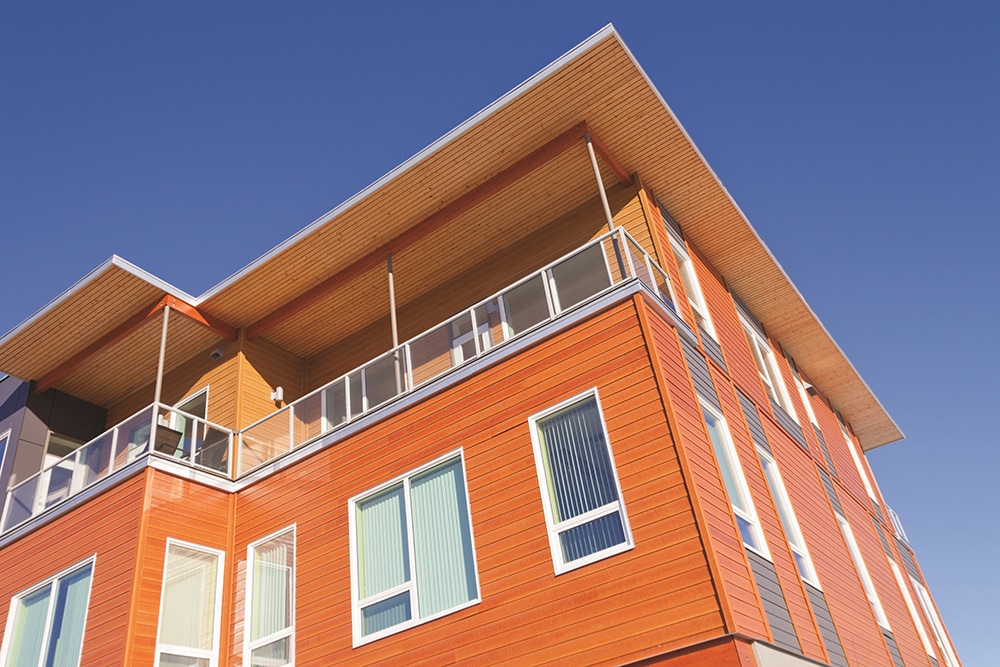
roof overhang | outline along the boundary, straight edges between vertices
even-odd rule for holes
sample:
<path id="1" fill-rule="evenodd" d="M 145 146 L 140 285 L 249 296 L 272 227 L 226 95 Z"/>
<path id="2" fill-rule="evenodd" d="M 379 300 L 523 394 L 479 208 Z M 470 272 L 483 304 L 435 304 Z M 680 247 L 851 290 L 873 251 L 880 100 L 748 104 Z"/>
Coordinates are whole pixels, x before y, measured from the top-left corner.
<path id="1" fill-rule="evenodd" d="M 629 173 L 638 173 L 682 227 L 686 235 L 816 385 L 845 416 L 867 450 L 900 439 L 903 434 L 813 312 L 714 173 L 612 26 L 609 25 L 392 171 L 200 297 L 192 297 L 115 257 L 0 340 L 0 370 L 35 380 L 140 310 L 158 295 L 173 294 L 206 315 L 233 326 L 250 327 L 365 256 L 377 251 L 514 165 L 583 120 Z M 574 176 L 561 179 L 550 171 L 540 177 L 536 189 L 566 207 L 574 204 L 575 179 L 586 173 L 586 163 L 561 165 Z M 450 222 L 440 235 L 467 229 L 472 220 L 504 202 L 484 204 Z M 301 315 L 302 326 L 320 322 L 328 301 Z M 370 271 L 359 291 L 371 290 L 377 279 Z M 601 164 L 606 185 L 616 178 L 607 164 Z M 281 326 L 269 334 L 282 343 Z M 74 325 L 56 331 L 66 321 Z"/>

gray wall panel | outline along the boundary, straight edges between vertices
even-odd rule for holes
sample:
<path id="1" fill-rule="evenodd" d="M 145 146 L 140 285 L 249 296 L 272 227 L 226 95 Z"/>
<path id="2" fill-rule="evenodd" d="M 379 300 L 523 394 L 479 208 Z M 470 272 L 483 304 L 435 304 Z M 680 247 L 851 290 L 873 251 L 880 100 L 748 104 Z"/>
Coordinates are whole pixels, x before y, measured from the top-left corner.
<path id="1" fill-rule="evenodd" d="M 681 340 L 687 362 L 688 368 L 698 394 L 721 412 L 721 406 L 706 361 L 697 348 L 685 340 Z"/>
<path id="2" fill-rule="evenodd" d="M 820 475 L 827 492 L 829 499 L 835 510 L 841 517 L 846 517 L 830 478 L 828 474 L 817 465 L 817 469 Z"/>
<path id="3" fill-rule="evenodd" d="M 819 428 L 813 425 L 814 432 L 817 438 L 829 471 L 833 476 L 835 478 L 839 477 L 822 434 Z"/>
<path id="4" fill-rule="evenodd" d="M 746 397 L 743 393 L 737 390 L 738 397 L 749 429 L 753 440 L 756 445 L 771 453 L 771 449 L 755 406 L 750 399 Z"/>
<path id="5" fill-rule="evenodd" d="M 897 544 L 904 566 L 908 573 L 918 581 L 922 581 L 918 571 L 912 554 L 909 548 L 904 543 L 897 539 Z"/>
<path id="6" fill-rule="evenodd" d="M 882 631 L 884 637 L 891 657 L 893 661 L 894 667 L 905 667 L 900 651 L 891 632 L 883 628 Z"/>
<path id="7" fill-rule="evenodd" d="M 718 342 L 714 339 L 699 326 L 699 330 L 703 348 L 709 357 L 724 370 L 727 370 L 721 347 Z"/>
<path id="8" fill-rule="evenodd" d="M 805 586 L 832 665 L 839 667 L 849 667 L 847 660 L 823 593 L 806 582 Z"/>
<path id="9" fill-rule="evenodd" d="M 740 299 L 735 294 L 731 294 L 738 311 L 744 318 L 749 325 L 757 330 L 761 337 L 767 339 L 766 333 L 762 325 Z"/>
<path id="10" fill-rule="evenodd" d="M 781 589 L 772 563 L 753 551 L 747 550 L 747 553 L 773 636 L 775 644 L 784 648 L 801 653 L 801 648 Z"/>
<path id="11" fill-rule="evenodd" d="M 808 447 L 805 440 L 801 427 L 784 409 L 773 400 L 769 400 L 776 420 L 782 428 L 792 436 L 795 440 L 804 450 L 808 451 Z"/>
<path id="12" fill-rule="evenodd" d="M 883 530 L 880 524 L 873 517 L 872 521 L 887 556 L 891 560 L 895 560 L 892 552 L 890 548 Z"/>

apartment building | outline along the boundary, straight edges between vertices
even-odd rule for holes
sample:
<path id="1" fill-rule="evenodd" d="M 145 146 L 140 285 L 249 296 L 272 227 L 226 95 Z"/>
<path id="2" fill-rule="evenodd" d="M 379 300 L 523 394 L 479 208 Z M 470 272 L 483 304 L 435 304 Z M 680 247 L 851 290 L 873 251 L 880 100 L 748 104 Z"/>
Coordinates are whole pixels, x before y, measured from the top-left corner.
<path id="1" fill-rule="evenodd" d="M 0 519 L 0 665 L 254 666 L 364 664 L 525 664 L 959 667 L 959 661 L 899 520 L 880 493 L 864 452 L 902 438 L 900 431 L 769 253 L 612 27 L 608 26 L 387 175 L 213 289 L 196 298 L 115 256 L 0 340 L 0 470 L 6 494 Z"/>

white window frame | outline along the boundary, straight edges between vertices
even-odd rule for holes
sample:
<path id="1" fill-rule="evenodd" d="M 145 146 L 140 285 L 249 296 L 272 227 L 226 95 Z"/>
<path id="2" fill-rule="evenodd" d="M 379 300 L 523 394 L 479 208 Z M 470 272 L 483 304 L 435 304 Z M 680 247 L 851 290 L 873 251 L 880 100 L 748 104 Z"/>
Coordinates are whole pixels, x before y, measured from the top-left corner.
<path id="1" fill-rule="evenodd" d="M 732 470 L 736 486 L 736 491 L 740 496 L 739 500 L 730 498 L 731 508 L 735 515 L 748 523 L 758 544 L 748 544 L 742 537 L 742 532 L 737 528 L 744 546 L 770 561 L 771 559 L 759 517 L 756 511 L 746 478 L 735 447 L 727 421 L 720 411 L 699 396 L 699 400 L 702 410 L 709 413 L 719 422 L 721 438 L 723 442 L 723 451 L 724 461 L 717 461 L 725 490 L 725 473 L 720 469 L 724 464 Z M 709 443 L 714 448 L 709 427 L 706 421 L 705 426 L 709 439 Z M 738 506 L 736 500 L 746 505 L 747 511 Z"/>
<path id="2" fill-rule="evenodd" d="M 798 391 L 809 420 L 818 430 L 820 428 L 817 418 L 810 401 L 810 397 L 806 389 L 803 381 L 793 368 L 792 375 L 793 379 Z"/>
<path id="3" fill-rule="evenodd" d="M 352 497 L 348 503 L 349 522 L 353 647 L 357 647 L 454 613 L 480 603 L 482 598 L 468 484 L 468 479 L 463 449 L 459 448 L 415 469 Z M 467 515 L 469 519 L 470 542 L 476 587 L 476 595 L 468 601 L 428 616 L 419 616 L 419 601 L 417 597 L 416 566 L 413 539 L 412 517 L 410 497 L 410 480 L 431 469 L 456 459 L 461 461 Z M 411 566 L 410 581 L 370 596 L 363 600 L 359 599 L 359 571 L 357 544 L 357 504 L 400 483 L 404 484 L 405 513 L 408 542 L 408 555 Z M 362 610 L 385 599 L 391 598 L 405 591 L 410 591 L 413 613 L 410 620 L 367 635 L 362 634 Z"/>
<path id="4" fill-rule="evenodd" d="M 83 627 L 83 632 L 81 636 L 81 653 L 77 660 L 77 666 L 82 658 L 83 647 L 86 637 L 87 621 L 90 609 L 90 597 L 92 593 L 97 555 L 93 554 L 43 581 L 31 587 L 12 596 L 9 605 L 6 625 L 4 631 L 2 647 L 0 647 L 0 665 L 7 666 L 13 638 L 15 615 L 14 611 L 16 602 L 47 587 L 51 588 L 49 607 L 47 613 L 45 634 L 40 652 L 39 663 L 41 665 L 47 652 L 52 626 L 54 605 L 52 601 L 57 593 L 57 585 L 59 581 L 89 565 L 91 570 L 87 593 L 88 604 L 84 612 Z"/>
<path id="5" fill-rule="evenodd" d="M 880 506 L 877 496 L 859 455 L 855 446 L 843 422 L 838 417 L 838 421 L 841 431 L 864 487 L 870 499 L 876 508 Z"/>
<path id="6" fill-rule="evenodd" d="M 290 600 L 291 618 L 288 627 L 254 641 L 250 640 L 253 616 L 254 556 L 255 549 L 289 533 L 292 535 L 293 553 L 297 550 L 297 524 L 292 524 L 273 533 L 250 543 L 247 548 L 246 591 L 245 596 L 244 653 L 243 660 L 245 665 L 251 665 L 251 656 L 253 651 L 286 637 L 289 639 L 289 654 L 290 658 L 286 665 L 294 665 L 295 648 L 296 584 L 296 558 L 293 554 L 289 592 Z"/>
<path id="7" fill-rule="evenodd" d="M 804 580 L 817 589 L 821 589 L 816 571 L 799 524 L 775 459 L 772 455 L 759 446 L 757 452 L 760 458 L 766 481 L 778 510 L 779 518 L 784 528 L 789 545 L 794 555 L 798 555 L 804 564 L 805 572 L 800 571 L 796 562 L 796 568 Z M 788 516 L 788 525 L 783 519 Z M 773 472 L 773 484 L 772 477 L 768 471 Z"/>
<path id="8" fill-rule="evenodd" d="M 223 585 L 224 581 L 225 553 L 220 550 L 205 546 L 168 537 L 166 543 L 157 625 L 154 667 L 159 667 L 161 656 L 164 652 L 175 655 L 209 660 L 209 667 L 218 667 L 221 635 Z M 208 650 L 196 649 L 171 645 L 162 643 L 160 639 L 164 614 L 163 603 L 165 599 L 167 580 L 167 568 L 171 545 L 195 551 L 199 551 L 216 557 L 217 561 L 215 589 L 215 603 L 213 611 L 213 628 L 212 649 Z"/>
<path id="9" fill-rule="evenodd" d="M 559 575 L 632 549 L 634 542 L 626 510 L 620 481 L 603 410 L 597 388 L 593 387 L 529 417 L 528 421 L 539 483 L 539 488 L 548 535 L 555 575 Z M 538 423 L 553 415 L 574 405 L 591 399 L 596 403 L 614 479 L 618 500 L 575 517 L 557 523 L 554 517 L 549 494 L 549 483 L 546 473 Z M 568 562 L 564 560 L 560 534 L 574 528 L 616 512 L 621 516 L 625 542 Z"/>
<path id="10" fill-rule="evenodd" d="M 921 582 L 911 575 L 910 579 L 918 596 L 918 600 L 931 625 L 932 631 L 938 644 L 947 667 L 959 667 L 958 659 L 944 629 L 943 624 L 938 615 L 928 592 Z"/>
<path id="11" fill-rule="evenodd" d="M 850 526 L 846 519 L 838 514 L 837 519 L 864 591 L 878 624 L 885 629 L 891 631 L 888 621 L 874 585 L 866 566 Z"/>
<path id="12" fill-rule="evenodd" d="M 4 463 L 9 449 L 11 445 L 10 438 L 12 431 L 13 430 L 9 429 L 0 434 L 0 441 L 6 441 L 2 452 L 0 452 L 0 472 L 2 472 Z M 5 486 L 3 490 L 7 490 Z"/>
<path id="13" fill-rule="evenodd" d="M 764 338 L 740 315 L 740 320 L 743 328 L 762 382 L 769 397 L 782 408 L 798 423 L 798 417 L 792 404 L 775 356 L 768 340 Z"/>
<path id="14" fill-rule="evenodd" d="M 925 650 L 928 655 L 935 657 L 934 649 L 933 648 L 909 591 L 898 566 L 892 558 L 887 558 L 889 565 L 899 588 Z"/>
<path id="15" fill-rule="evenodd" d="M 695 313 L 696 323 L 701 323 L 704 330 L 713 340 L 718 340 L 716 332 L 690 254 L 680 241 L 670 234 L 670 242 L 690 306 Z"/>

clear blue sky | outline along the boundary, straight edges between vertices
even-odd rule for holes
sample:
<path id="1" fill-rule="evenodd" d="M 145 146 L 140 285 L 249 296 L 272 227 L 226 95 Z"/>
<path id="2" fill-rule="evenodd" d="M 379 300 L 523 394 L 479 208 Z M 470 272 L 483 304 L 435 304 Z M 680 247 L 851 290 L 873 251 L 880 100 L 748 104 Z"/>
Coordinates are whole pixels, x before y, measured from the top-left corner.
<path id="1" fill-rule="evenodd" d="M 9 330 L 115 252 L 192 294 L 201 293 L 370 183 L 603 26 L 612 21 L 720 177 L 820 317 L 908 437 L 870 455 L 884 495 L 901 516 L 965 665 L 995 665 L 1000 527 L 995 507 L 1000 441 L 992 423 L 997 410 L 1000 207 L 1000 6 L 996 3 L 641 3 L 419 3 L 418 8 L 381 3 L 6 3 L 0 4 L 0 254 L 6 279 L 0 294 L 0 332 Z"/>

